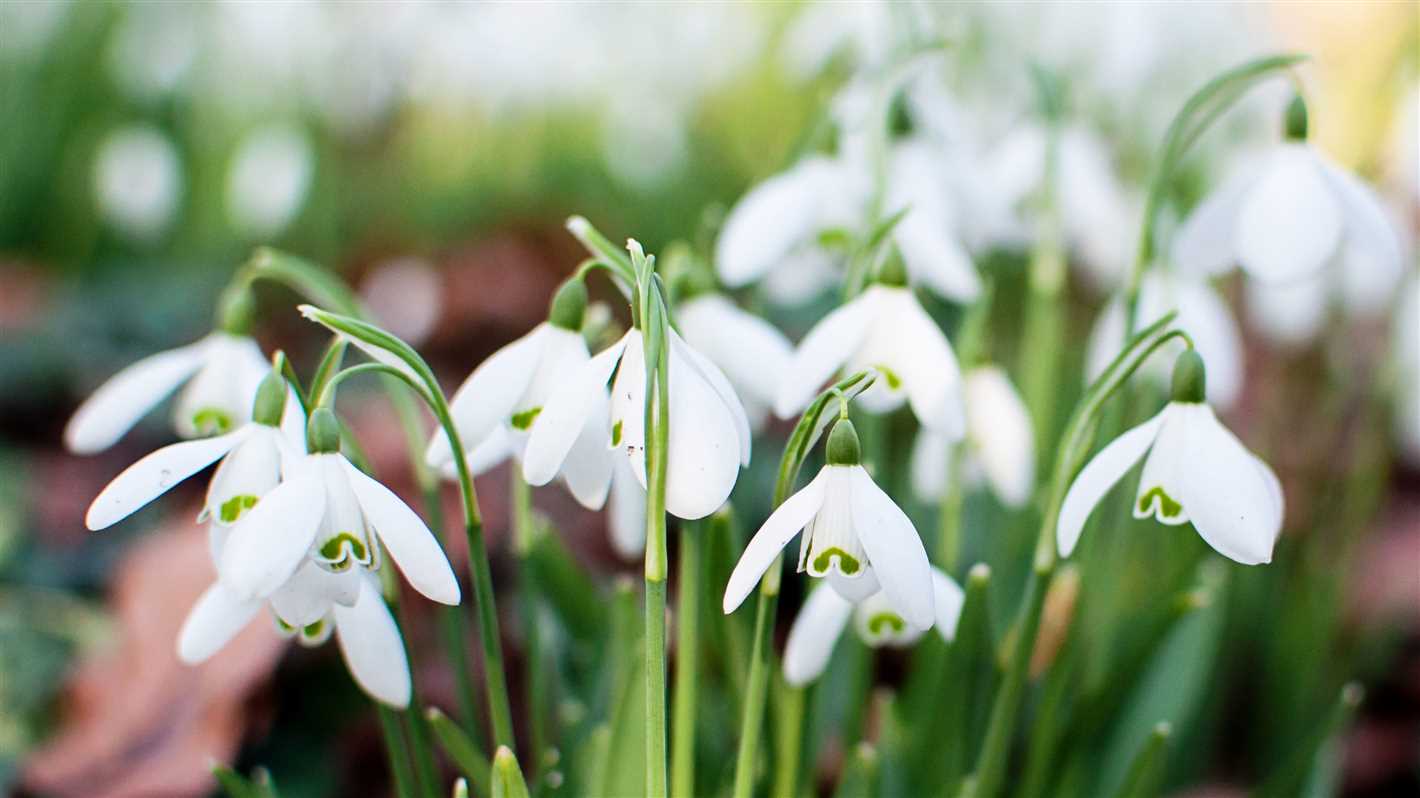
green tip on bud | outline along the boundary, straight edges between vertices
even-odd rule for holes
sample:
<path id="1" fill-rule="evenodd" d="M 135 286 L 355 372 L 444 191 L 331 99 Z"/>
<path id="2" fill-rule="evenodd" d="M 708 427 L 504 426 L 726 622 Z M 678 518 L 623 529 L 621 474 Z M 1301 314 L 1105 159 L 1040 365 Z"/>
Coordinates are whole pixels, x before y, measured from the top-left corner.
<path id="1" fill-rule="evenodd" d="M 548 320 L 552 325 L 576 332 L 581 330 L 588 301 L 588 294 L 584 281 L 576 276 L 564 282 L 554 294 L 550 304 Z"/>
<path id="2" fill-rule="evenodd" d="M 1188 349 L 1179 356 L 1173 369 L 1171 397 L 1173 401 L 1194 404 L 1203 402 L 1206 390 L 1206 370 L 1201 356 L 1193 349 Z"/>
<path id="3" fill-rule="evenodd" d="M 861 461 L 861 450 L 858 436 L 852 422 L 847 419 L 842 419 L 835 424 L 829 436 L 825 451 L 828 465 L 845 466 L 859 465 Z"/>
<path id="4" fill-rule="evenodd" d="M 257 423 L 273 427 L 279 426 L 283 415 L 287 396 L 286 382 L 280 373 L 273 370 L 265 376 L 259 385 L 253 407 L 252 419 Z"/>
<path id="5" fill-rule="evenodd" d="M 1297 93 L 1293 97 L 1286 109 L 1284 117 L 1284 130 L 1286 138 L 1295 141 L 1306 141 L 1309 133 L 1309 119 L 1307 106 L 1301 94 Z"/>
<path id="6" fill-rule="evenodd" d="M 219 300 L 216 317 L 217 328 L 224 332 L 234 335 L 248 335 L 253 325 L 256 309 L 256 302 L 251 290 L 246 285 L 239 285 L 224 291 Z"/>
<path id="7" fill-rule="evenodd" d="M 307 423 L 307 448 L 312 453 L 337 453 L 340 449 L 340 424 L 333 411 L 324 407 L 319 407 L 312 411 Z"/>
<path id="8" fill-rule="evenodd" d="M 492 792 L 493 798 L 528 798 L 529 792 L 514 753 L 506 746 L 499 746 L 493 759 L 493 779 Z"/>
<path id="9" fill-rule="evenodd" d="M 880 266 L 874 281 L 879 284 L 895 287 L 906 287 L 908 283 L 908 277 L 904 261 L 900 255 L 894 251 L 886 258 Z"/>

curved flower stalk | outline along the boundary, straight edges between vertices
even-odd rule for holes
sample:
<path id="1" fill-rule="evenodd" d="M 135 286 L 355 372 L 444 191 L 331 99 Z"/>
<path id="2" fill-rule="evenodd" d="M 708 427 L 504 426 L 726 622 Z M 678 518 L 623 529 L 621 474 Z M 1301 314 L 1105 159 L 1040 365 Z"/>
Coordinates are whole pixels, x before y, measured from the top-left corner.
<path id="1" fill-rule="evenodd" d="M 851 619 L 858 638 L 871 647 L 909 647 L 918 641 L 930 628 L 934 628 L 945 642 L 952 642 L 965 597 L 961 587 L 939 569 L 931 568 L 931 576 L 934 613 L 930 627 L 912 626 L 900 616 L 881 590 L 856 603 L 844 599 L 835 589 L 821 587 L 812 591 L 791 626 L 785 649 L 783 669 L 786 682 L 793 687 L 804 686 L 821 676 L 839 638 Z"/>
<path id="2" fill-rule="evenodd" d="M 827 462 L 817 477 L 779 506 L 750 541 L 728 580 L 722 606 L 726 615 L 738 608 L 793 537 L 804 531 L 797 570 L 823 579 L 848 602 L 859 602 L 880 591 L 897 616 L 915 628 L 928 629 L 935 618 L 930 563 L 913 523 L 861 466 L 858 438 L 850 420 L 837 421 L 826 445 Z"/>
<path id="3" fill-rule="evenodd" d="M 1326 157 L 1308 142 L 1308 111 L 1300 96 L 1295 96 L 1285 113 L 1285 141 L 1267 154 L 1258 169 L 1234 175 L 1194 209 L 1176 236 L 1172 255 L 1178 264 L 1202 274 L 1216 274 L 1236 264 L 1257 280 L 1283 283 L 1312 276 L 1334 261 L 1343 264 L 1345 269 L 1400 275 L 1401 250 L 1397 237 L 1376 195 L 1359 180 Z"/>
<path id="4" fill-rule="evenodd" d="M 786 372 L 793 354 L 793 347 L 786 337 L 770 323 L 740 308 L 724 295 L 710 292 L 694 295 L 677 304 L 676 320 L 686 342 L 722 370 L 742 401 L 752 429 L 761 427 L 774 403 L 780 378 Z"/>
<path id="5" fill-rule="evenodd" d="M 1032 422 L 1024 402 L 1013 386 L 1004 370 L 997 366 L 980 366 L 967 371 L 964 377 L 965 414 L 966 476 L 970 482 L 985 481 L 1006 507 L 1019 508 L 1026 504 L 1034 487 L 1036 455 Z M 924 502 L 935 503 L 942 498 L 951 466 L 950 441 L 945 435 L 924 428 L 915 440 L 911 456 L 911 478 L 915 495 Z"/>
<path id="6" fill-rule="evenodd" d="M 93 454 L 109 448 L 146 414 L 185 383 L 173 409 L 173 423 L 180 436 L 188 438 L 231 432 L 249 421 L 252 402 L 259 384 L 271 367 L 255 342 L 247 335 L 218 330 L 192 344 L 152 355 L 131 365 L 114 375 L 79 407 L 64 430 L 65 445 L 76 454 Z"/>
<path id="7" fill-rule="evenodd" d="M 1187 333 L 1208 368 L 1207 401 L 1225 409 L 1235 402 L 1242 389 L 1244 374 L 1244 356 L 1241 332 L 1227 304 L 1218 293 L 1204 282 L 1177 276 L 1165 271 L 1152 270 L 1143 278 L 1140 289 L 1138 319 L 1156 319 L 1171 310 L 1177 310 L 1177 325 Z M 1091 331 L 1086 350 L 1086 378 L 1091 381 L 1099 376 L 1119 351 L 1119 344 L 1129 338 L 1124 328 L 1126 313 L 1124 298 L 1116 297 L 1104 308 Z M 1165 385 L 1170 377 L 1170 360 L 1155 357 L 1141 367 L 1143 375 Z"/>
<path id="8" fill-rule="evenodd" d="M 960 370 L 949 342 L 909 289 L 899 268 L 888 268 L 875 284 L 819 321 L 800 344 L 780 384 L 774 412 L 785 419 L 802 410 L 825 382 L 841 369 L 850 373 L 866 369 L 876 370 L 884 376 L 859 398 L 870 412 L 888 412 L 908 402 L 922 426 L 955 440 L 960 438 L 965 427 Z"/>
<path id="9" fill-rule="evenodd" d="M 222 580 L 237 597 L 248 599 L 269 597 L 288 581 L 308 559 L 330 574 L 378 569 L 381 544 L 416 590 L 438 603 L 457 604 L 461 598 L 458 583 L 437 540 L 418 515 L 390 490 L 358 469 L 340 453 L 338 422 L 328 408 L 314 410 L 308 428 L 309 452 L 283 470 L 281 484 L 265 496 L 237 524 L 218 564 Z"/>
<path id="10" fill-rule="evenodd" d="M 412 691 L 410 671 L 401 633 L 381 594 L 374 574 L 360 569 L 332 572 L 318 560 L 307 558 L 286 582 L 266 598 L 244 598 L 219 579 L 202 594 L 185 619 L 176 647 L 180 660 L 193 666 L 209 659 L 251 622 L 264 605 L 269 607 L 279 633 L 308 647 L 323 644 L 333 633 L 354 680 L 372 697 L 399 709 L 409 705 Z M 233 531 L 213 526 L 213 562 L 221 561 Z"/>
<path id="11" fill-rule="evenodd" d="M 584 281 L 575 277 L 562 286 L 553 299 L 548 321 L 536 326 L 531 332 L 495 352 L 474 370 L 450 400 L 450 412 L 464 444 L 470 471 L 477 476 L 511 456 L 521 462 L 533 430 L 538 426 L 545 406 L 569 375 L 574 375 L 591 360 L 581 329 L 587 297 Z M 579 503 L 595 511 L 604 505 L 612 478 L 613 460 L 606 425 L 595 420 L 597 414 L 589 414 L 555 476 L 560 476 Z M 435 432 L 425 453 L 426 462 L 449 478 L 456 478 L 448 435 L 441 429 Z M 609 399 L 602 398 L 603 414 Z"/>
<path id="12" fill-rule="evenodd" d="M 128 467 L 110 482 L 91 503 L 85 518 L 87 528 L 96 531 L 112 526 L 216 461 L 221 461 L 211 480 L 199 521 L 210 518 L 215 525 L 233 525 L 280 481 L 281 474 L 304 454 L 304 441 L 294 441 L 279 427 L 288 389 L 282 377 L 268 366 L 255 398 L 255 407 L 243 413 L 253 419 L 230 432 L 214 437 L 181 442 L 156 450 Z"/>
<path id="13" fill-rule="evenodd" d="M 750 453 L 750 427 L 745 411 L 724 373 L 687 343 L 673 330 L 667 331 L 670 420 L 667 468 L 666 510 L 682 519 L 701 519 L 718 509 L 729 496 L 741 467 L 748 464 Z M 623 452 L 643 490 L 647 485 L 645 406 L 647 392 L 643 333 L 633 328 L 612 346 L 596 355 L 572 374 L 565 385 L 548 400 L 530 434 L 524 454 L 523 473 L 529 484 L 542 485 L 550 481 L 565 466 L 583 430 L 596 423 L 608 436 L 611 445 Z M 607 381 L 612 380 L 612 397 L 609 407 L 604 401 Z"/>
<path id="14" fill-rule="evenodd" d="M 1107 445 L 1082 469 L 1067 493 L 1060 510 L 1055 539 L 1062 557 L 1072 553 L 1090 513 L 1112 486 L 1140 459 L 1145 462 L 1133 506 L 1135 518 L 1153 518 L 1166 525 L 1190 523 L 1214 550 L 1244 565 L 1269 563 L 1283 520 L 1284 503 L 1281 485 L 1269 466 L 1250 452 L 1216 418 L 1211 408 L 1205 403 L 1205 372 L 1202 358 L 1191 349 L 1179 356 L 1174 372 L 1173 399 L 1157 416 L 1126 432 Z"/>

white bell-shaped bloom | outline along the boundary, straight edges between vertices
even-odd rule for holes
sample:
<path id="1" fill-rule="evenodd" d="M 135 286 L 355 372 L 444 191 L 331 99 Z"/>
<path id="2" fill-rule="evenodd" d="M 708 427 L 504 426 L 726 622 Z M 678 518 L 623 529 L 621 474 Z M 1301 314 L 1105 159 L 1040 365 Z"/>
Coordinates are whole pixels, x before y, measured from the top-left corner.
<path id="1" fill-rule="evenodd" d="M 393 492 L 355 467 L 338 452 L 326 450 L 301 457 L 283 473 L 283 482 L 267 494 L 238 522 L 218 564 L 222 581 L 237 595 L 246 599 L 272 596 L 308 560 L 334 575 L 360 567 L 371 571 L 379 566 L 380 543 L 415 589 L 432 600 L 446 604 L 458 604 L 460 597 L 458 582 L 438 541 L 419 516 Z"/>
<path id="2" fill-rule="evenodd" d="M 927 287 L 942 297 L 967 303 L 979 296 L 981 284 L 971 257 L 958 238 L 959 216 L 952 190 L 953 186 L 951 168 L 935 146 L 922 139 L 913 139 L 895 145 L 889 158 L 885 203 L 890 212 L 906 209 L 906 213 L 893 228 L 891 235 L 913 281 Z"/>
<path id="3" fill-rule="evenodd" d="M 870 285 L 862 294 L 822 318 L 801 342 L 780 383 L 774 412 L 782 418 L 792 417 L 809 404 L 820 389 L 839 370 L 851 373 L 870 367 L 883 375 L 857 399 L 872 412 L 887 412 L 907 401 L 923 426 L 958 440 L 964 427 L 959 365 L 948 340 L 907 287 L 879 284 Z"/>
<path id="4" fill-rule="evenodd" d="M 1135 332 L 1171 311 L 1177 311 L 1175 325 L 1189 334 L 1208 371 L 1207 396 L 1208 403 L 1224 408 L 1232 406 L 1241 392 L 1244 379 L 1244 356 L 1241 332 L 1227 304 L 1219 294 L 1204 282 L 1177 276 L 1155 268 L 1146 273 L 1140 285 Z M 1123 298 L 1116 296 L 1104 309 L 1096 321 L 1089 338 L 1086 357 L 1086 380 L 1093 381 L 1103 372 L 1123 348 L 1126 338 L 1124 327 L 1126 314 Z M 1141 373 L 1166 385 L 1170 375 L 1171 357 L 1155 356 L 1141 368 Z M 1187 345 L 1178 341 L 1165 350 L 1175 354 Z"/>
<path id="5" fill-rule="evenodd" d="M 194 343 L 147 357 L 116 373 L 79 407 L 65 429 L 65 444 L 74 453 L 91 454 L 109 448 L 150 410 L 186 382 L 174 408 L 174 422 L 179 434 L 187 438 L 233 431 L 248 420 L 257 387 L 271 367 L 251 338 L 217 331 Z"/>
<path id="6" fill-rule="evenodd" d="M 666 509 L 682 519 L 699 519 L 717 510 L 729 496 L 741 466 L 748 464 L 750 453 L 750 428 L 744 409 L 724 373 L 687 343 L 672 329 L 668 336 L 669 429 L 668 433 Z M 624 453 L 643 489 L 646 483 L 645 430 L 646 374 L 641 331 L 634 329 L 567 377 L 566 382 L 549 398 L 531 432 L 523 458 L 523 477 L 532 485 L 546 484 L 564 467 L 579 436 L 589 424 L 600 424 L 608 435 L 612 447 Z M 615 373 L 609 412 L 605 403 L 606 384 Z"/>
<path id="7" fill-rule="evenodd" d="M 473 371 L 451 400 L 450 411 L 464 446 L 468 447 L 468 464 L 476 476 L 511 456 L 520 461 L 530 436 L 550 398 L 563 389 L 566 380 L 591 361 L 586 344 L 580 332 L 545 321 L 523 337 L 498 350 Z M 607 498 L 613 464 L 606 425 L 589 413 L 558 473 L 578 502 L 589 509 L 600 509 Z M 432 438 L 425 455 L 428 465 L 452 476 L 452 454 L 447 436 L 439 429 Z M 604 389 L 600 397 L 603 407 L 608 403 Z"/>
<path id="8" fill-rule="evenodd" d="M 646 517 L 645 513 L 646 491 L 638 481 L 629 459 L 618 457 L 614 468 L 609 498 L 607 504 L 607 526 L 612 547 L 618 556 L 627 559 L 639 558 L 644 554 L 646 535 Z"/>
<path id="9" fill-rule="evenodd" d="M 1173 241 L 1172 254 L 1175 263 L 1198 274 L 1217 274 L 1237 264 L 1258 280 L 1280 284 L 1314 275 L 1335 260 L 1347 266 L 1391 275 L 1400 271 L 1401 251 L 1399 241 L 1378 198 L 1368 187 L 1306 142 L 1289 140 L 1262 157 L 1258 168 L 1242 171 L 1226 181 L 1191 212 Z"/>
<path id="10" fill-rule="evenodd" d="M 331 573 L 309 560 L 268 601 L 278 630 L 284 637 L 294 637 L 305 646 L 321 645 L 334 632 L 348 668 L 361 688 L 377 699 L 400 709 L 408 705 L 411 693 L 410 671 L 400 630 L 381 596 L 374 576 L 351 570 L 339 575 Z M 209 659 L 253 620 L 267 600 L 243 597 L 219 580 L 206 590 L 191 609 L 178 636 L 177 651 L 181 661 L 194 665 Z M 221 557 L 221 543 L 214 548 L 214 557 Z"/>
<path id="11" fill-rule="evenodd" d="M 1176 389 L 1175 398 L 1157 416 L 1126 432 L 1107 445 L 1079 473 L 1063 501 L 1056 530 L 1058 549 L 1063 557 L 1072 553 L 1090 513 L 1113 485 L 1141 459 L 1145 463 L 1132 507 L 1135 518 L 1153 517 L 1169 526 L 1191 522 L 1201 537 L 1216 551 L 1242 564 L 1269 563 L 1283 520 L 1284 502 L 1281 486 L 1274 472 L 1218 421 L 1211 408 L 1202 402 L 1201 381 L 1184 402 Z"/>
<path id="12" fill-rule="evenodd" d="M 1035 448 L 1033 427 L 1028 410 L 1003 369 L 996 366 L 981 366 L 967 371 L 964 377 L 966 428 L 965 477 L 970 485 L 984 478 L 1004 505 L 1015 508 L 1023 506 L 1029 499 L 1035 480 Z M 943 435 L 924 428 L 917 437 L 911 456 L 911 475 L 914 492 L 923 502 L 936 502 L 943 494 L 950 470 L 949 450 L 953 442 Z"/>
<path id="13" fill-rule="evenodd" d="M 855 604 L 845 599 L 834 590 L 825 586 L 812 590 L 791 627 L 784 654 L 784 675 L 788 685 L 801 687 L 817 679 L 823 672 L 834 648 L 850 618 L 861 640 L 871 647 L 907 647 L 918 641 L 929 627 L 912 626 L 897 613 L 881 590 Z M 934 566 L 931 571 L 934 612 L 931 625 L 944 641 L 951 642 L 954 638 L 964 599 L 963 590 L 949 577 Z"/>
<path id="14" fill-rule="evenodd" d="M 820 233 L 831 228 L 853 226 L 860 222 L 872 186 L 863 170 L 841 159 L 815 155 L 804 158 L 788 170 L 767 179 L 747 192 L 729 212 L 716 242 L 714 259 L 717 273 L 724 284 L 730 287 L 740 287 L 765 277 L 771 270 L 782 271 L 802 262 L 802 256 L 819 250 L 817 240 Z"/>
<path id="15" fill-rule="evenodd" d="M 1393 349 L 1397 378 L 1397 437 L 1401 453 L 1412 465 L 1420 466 L 1420 277 L 1412 276 L 1404 288 L 1400 306 L 1394 318 Z"/>
<path id="16" fill-rule="evenodd" d="M 785 373 L 793 354 L 793 347 L 784 334 L 765 320 L 743 310 L 723 295 L 707 293 L 691 297 L 676 307 L 676 321 L 687 342 L 723 371 L 743 403 L 752 428 L 760 427 L 774 402 L 780 377 Z"/>
<path id="17" fill-rule="evenodd" d="M 837 592 L 850 601 L 861 601 L 882 589 L 888 603 L 900 617 L 913 626 L 927 628 L 932 624 L 933 612 L 930 566 L 924 547 L 910 519 L 874 481 L 858 462 L 857 438 L 849 421 L 838 421 L 827 445 L 828 462 L 811 482 L 780 505 L 749 542 L 728 581 L 722 607 L 728 615 L 739 606 L 794 536 L 804 531 L 797 568 L 815 577 L 825 577 Z"/>

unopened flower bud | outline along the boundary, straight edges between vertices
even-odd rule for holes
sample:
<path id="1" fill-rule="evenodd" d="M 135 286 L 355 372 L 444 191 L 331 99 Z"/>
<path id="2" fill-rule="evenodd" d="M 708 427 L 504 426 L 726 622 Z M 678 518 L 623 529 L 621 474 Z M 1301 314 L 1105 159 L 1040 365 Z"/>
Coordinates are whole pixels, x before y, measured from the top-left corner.
<path id="1" fill-rule="evenodd" d="M 265 376 L 259 385 L 253 405 L 252 420 L 256 423 L 274 427 L 279 426 L 283 415 L 287 396 L 286 382 L 280 373 L 273 370 Z"/>
<path id="2" fill-rule="evenodd" d="M 323 453 L 335 453 L 340 451 L 340 427 L 338 419 L 329 408 L 319 407 L 312 411 L 307 424 L 307 443 L 308 449 L 312 454 Z"/>
<path id="3" fill-rule="evenodd" d="M 1284 135 L 1288 140 L 1297 141 L 1306 141 L 1309 133 L 1309 120 L 1308 109 L 1302 96 L 1298 93 L 1293 96 L 1284 113 Z"/>
<path id="4" fill-rule="evenodd" d="M 859 465 L 861 461 L 861 452 L 859 440 L 852 422 L 847 419 L 842 419 L 836 423 L 831 432 L 825 450 L 828 465 L 843 466 Z"/>
<path id="5" fill-rule="evenodd" d="M 1206 387 L 1206 370 L 1201 356 L 1193 349 L 1188 349 L 1177 358 L 1173 371 L 1171 396 L 1172 401 L 1193 404 L 1204 402 Z"/>

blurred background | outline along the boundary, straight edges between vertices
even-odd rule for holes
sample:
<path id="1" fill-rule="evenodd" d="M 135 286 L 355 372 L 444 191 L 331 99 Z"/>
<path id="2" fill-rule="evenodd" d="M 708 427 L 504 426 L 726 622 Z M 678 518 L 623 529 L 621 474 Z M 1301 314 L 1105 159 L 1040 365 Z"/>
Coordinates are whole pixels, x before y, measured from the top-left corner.
<path id="1" fill-rule="evenodd" d="M 1092 133 L 1111 179 L 1069 310 L 1081 337 L 1119 279 L 1153 150 L 1182 99 L 1215 72 L 1262 52 L 1302 49 L 1316 143 L 1378 186 L 1407 242 L 1417 230 L 1417 12 L 1413 3 L 1158 3 L 919 5 L 776 3 L 83 3 L 6 0 L 0 8 L 0 795 L 201 795 L 210 791 L 209 760 L 270 766 L 285 796 L 385 795 L 383 756 L 369 709 L 343 675 L 335 649 L 287 650 L 267 628 L 253 628 L 204 668 L 183 668 L 172 654 L 177 627 L 210 575 L 204 532 L 194 523 L 199 481 L 115 529 L 91 535 L 81 521 L 90 499 L 123 466 L 169 440 L 155 417 L 103 455 L 84 459 L 63 452 L 59 435 L 75 404 L 124 364 L 205 334 L 217 293 L 257 244 L 273 244 L 336 270 L 357 287 L 384 324 L 417 346 L 453 387 L 481 358 L 542 320 L 551 291 L 581 256 L 561 223 L 580 212 L 616 241 L 633 234 L 655 252 L 680 239 L 703 249 L 724 212 L 750 185 L 788 166 L 854 68 L 874 65 L 902 35 L 941 39 L 961 113 L 1005 131 L 1032 112 L 1028 64 L 1045 65 L 1068 85 L 1071 120 Z M 1330 488 L 1345 482 L 1345 542 L 1313 546 L 1250 585 L 1287 649 L 1245 642 L 1257 627 L 1237 620 L 1235 651 L 1206 708 L 1215 721 L 1188 778 L 1222 796 L 1285 752 L 1284 729 L 1326 703 L 1340 668 L 1361 677 L 1369 693 L 1342 760 L 1347 796 L 1419 795 L 1420 786 L 1420 461 L 1392 431 L 1399 408 L 1371 400 L 1376 385 L 1413 376 L 1420 363 L 1391 360 L 1397 337 L 1411 336 L 1384 304 L 1321 339 L 1278 343 L 1243 321 L 1250 383 L 1231 418 L 1265 438 L 1288 487 L 1290 518 L 1336 507 Z M 1195 200 L 1236 156 L 1272 140 L 1286 85 L 1260 89 L 1201 143 L 1179 184 Z M 640 570 L 611 553 L 599 519 L 549 489 L 537 495 L 579 560 L 600 574 Z M 353 393 L 346 409 L 377 466 L 404 495 L 401 441 L 379 397 Z M 293 296 L 265 289 L 258 338 L 309 369 L 323 341 L 292 310 Z M 502 471 L 480 480 L 498 574 L 507 519 Z M 1005 250 L 987 259 L 1007 297 L 1020 286 L 1024 253 Z M 1296 400 L 1341 372 L 1357 380 L 1325 409 Z M 775 316 L 797 338 L 826 304 Z M 1286 387 L 1293 416 L 1280 415 L 1268 398 Z M 419 674 L 434 693 L 449 689 L 447 673 Z M 411 645 L 436 645 L 434 630 L 414 627 Z"/>

